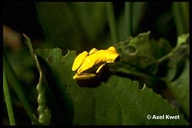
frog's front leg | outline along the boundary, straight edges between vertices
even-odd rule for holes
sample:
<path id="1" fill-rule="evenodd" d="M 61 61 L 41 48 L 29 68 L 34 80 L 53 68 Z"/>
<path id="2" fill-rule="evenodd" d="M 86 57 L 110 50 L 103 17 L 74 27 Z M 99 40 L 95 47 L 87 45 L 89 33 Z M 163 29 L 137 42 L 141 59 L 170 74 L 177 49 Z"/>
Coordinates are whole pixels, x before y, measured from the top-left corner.
<path id="1" fill-rule="evenodd" d="M 86 73 L 78 74 L 76 73 L 73 77 L 74 80 L 85 80 L 90 79 L 96 77 L 96 74 L 90 73 Z"/>
<path id="2" fill-rule="evenodd" d="M 99 72 L 105 64 L 103 64 L 100 66 L 99 67 L 96 71 L 96 73 L 100 73 Z"/>

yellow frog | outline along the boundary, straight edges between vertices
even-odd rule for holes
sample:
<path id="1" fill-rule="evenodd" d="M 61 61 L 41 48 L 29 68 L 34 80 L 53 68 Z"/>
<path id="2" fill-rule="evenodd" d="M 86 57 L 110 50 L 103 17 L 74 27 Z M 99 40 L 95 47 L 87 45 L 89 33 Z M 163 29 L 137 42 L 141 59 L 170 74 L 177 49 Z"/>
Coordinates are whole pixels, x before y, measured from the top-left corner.
<path id="1" fill-rule="evenodd" d="M 120 57 L 116 50 L 117 49 L 113 46 L 112 46 L 105 50 L 98 50 L 95 48 L 91 49 L 89 52 L 85 51 L 79 54 L 75 59 L 71 70 L 76 72 L 74 76 L 73 75 L 73 79 L 78 80 L 84 80 L 92 78 L 97 76 L 97 75 L 101 70 L 103 66 L 107 63 L 114 63 L 120 59 Z"/>

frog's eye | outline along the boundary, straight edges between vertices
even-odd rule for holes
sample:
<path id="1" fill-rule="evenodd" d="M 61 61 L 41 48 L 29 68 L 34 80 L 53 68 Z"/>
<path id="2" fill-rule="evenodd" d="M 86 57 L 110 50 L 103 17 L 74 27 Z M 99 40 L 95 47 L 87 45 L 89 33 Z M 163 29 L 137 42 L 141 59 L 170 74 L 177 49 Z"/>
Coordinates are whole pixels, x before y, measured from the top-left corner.
<path id="1" fill-rule="evenodd" d="M 116 48 L 113 46 L 112 46 L 108 48 L 108 50 L 114 53 L 117 53 Z"/>
<path id="2" fill-rule="evenodd" d="M 126 52 L 131 56 L 135 55 L 137 52 L 136 48 L 133 46 L 129 46 L 125 47 Z"/>
<path id="3" fill-rule="evenodd" d="M 108 63 L 112 63 L 116 62 L 120 60 L 120 56 L 117 54 L 110 54 L 110 57 L 109 55 L 106 61 Z"/>
<path id="4" fill-rule="evenodd" d="M 117 56 L 114 61 L 115 62 L 119 61 L 121 57 L 119 56 Z"/>

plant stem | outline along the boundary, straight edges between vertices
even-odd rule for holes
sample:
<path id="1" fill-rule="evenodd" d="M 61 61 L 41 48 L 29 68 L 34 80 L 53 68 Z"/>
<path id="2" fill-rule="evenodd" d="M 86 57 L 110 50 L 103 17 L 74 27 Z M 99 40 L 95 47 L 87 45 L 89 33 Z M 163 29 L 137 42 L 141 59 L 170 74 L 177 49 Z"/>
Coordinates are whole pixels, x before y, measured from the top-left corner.
<path id="1" fill-rule="evenodd" d="M 184 23 L 184 27 L 185 33 L 189 32 L 189 9 L 188 8 L 189 2 L 181 2 L 181 9 Z"/>
<path id="2" fill-rule="evenodd" d="M 6 74 L 5 73 L 3 68 L 3 89 L 4 93 L 5 101 L 7 107 L 8 115 L 10 123 L 10 125 L 15 125 L 15 120 L 13 110 L 10 96 L 9 89 L 7 82 Z"/>
<path id="3" fill-rule="evenodd" d="M 34 55 L 34 51 L 32 46 L 31 41 L 29 37 L 27 35 L 23 34 L 24 40 L 25 38 L 25 43 L 29 49 L 29 50 L 31 54 L 31 55 L 35 61 L 37 68 L 39 72 L 39 81 L 36 88 L 37 89 L 38 97 L 37 99 L 38 105 L 37 111 L 39 112 L 39 119 L 38 117 L 39 122 L 43 125 L 47 125 L 49 124 L 51 115 L 49 110 L 47 106 L 47 101 L 45 87 L 46 89 L 45 81 L 43 84 L 43 79 L 44 77 L 42 69 L 40 65 L 37 57 L 35 53 Z"/>
<path id="4" fill-rule="evenodd" d="M 127 33 L 126 34 L 126 35 L 131 36 L 132 34 L 133 29 L 132 20 L 132 3 L 130 2 L 125 2 L 125 28 Z"/>
<path id="5" fill-rule="evenodd" d="M 106 2 L 107 10 L 108 19 L 109 23 L 110 31 L 113 44 L 117 43 L 118 41 L 117 33 L 116 28 L 114 13 L 113 6 L 112 2 Z"/>
<path id="6" fill-rule="evenodd" d="M 173 2 L 172 7 L 173 5 L 172 9 L 173 13 L 176 26 L 177 30 L 177 32 L 178 36 L 184 33 L 185 32 L 184 27 L 183 19 L 181 15 L 181 8 L 180 4 L 182 3 L 178 2 Z"/>
<path id="7" fill-rule="evenodd" d="M 18 79 L 17 78 L 14 71 L 13 70 L 9 63 L 5 54 L 3 54 L 3 67 L 8 77 L 7 78 L 9 82 L 10 82 L 13 87 L 13 88 L 21 101 L 22 102 L 25 109 L 30 119 L 31 119 L 32 123 L 40 125 L 39 124 L 39 123 L 36 118 L 33 110 L 29 102 L 26 97 L 26 94 L 25 96 L 24 92 L 21 87 L 22 85 Z"/>

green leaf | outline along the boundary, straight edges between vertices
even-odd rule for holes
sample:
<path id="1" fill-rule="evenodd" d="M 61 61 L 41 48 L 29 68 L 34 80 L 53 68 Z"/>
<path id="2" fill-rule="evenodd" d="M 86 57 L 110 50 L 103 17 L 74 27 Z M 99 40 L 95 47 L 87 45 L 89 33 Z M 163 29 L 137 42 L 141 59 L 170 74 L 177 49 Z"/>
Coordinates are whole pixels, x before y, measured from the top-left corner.
<path id="1" fill-rule="evenodd" d="M 150 38 L 150 31 L 147 32 L 138 34 L 138 36 L 136 37 L 128 37 L 124 42 L 120 42 L 117 44 L 115 46 L 119 54 L 120 54 L 121 58 L 119 62 L 114 64 L 115 69 L 116 67 L 116 72 L 121 72 L 128 73 L 123 71 L 128 70 L 129 70 L 133 72 L 141 72 L 143 70 L 142 72 L 144 73 L 149 73 L 153 75 L 155 75 L 158 73 L 159 69 L 159 64 L 156 62 L 157 60 L 171 51 L 171 47 L 169 44 L 169 42 L 162 38 L 157 39 L 159 40 L 151 39 Z M 122 67 L 123 66 L 118 66 L 118 63 L 120 63 L 120 65 L 125 65 Z M 117 63 L 117 67 L 116 65 Z"/>
<path id="2" fill-rule="evenodd" d="M 179 104 L 180 105 L 175 107 L 179 107 L 181 111 L 185 114 L 186 118 L 190 119 L 189 118 L 189 79 L 189 46 L 188 41 L 187 43 L 189 36 L 189 32 L 188 34 L 184 34 L 178 37 L 177 45 L 176 46 L 171 53 L 172 57 L 169 64 L 170 66 L 167 77 L 167 82 L 169 87 L 175 98 Z"/>
<path id="3" fill-rule="evenodd" d="M 66 56 L 62 56 L 62 51 L 57 48 L 53 49 L 37 49 L 36 54 L 44 60 L 49 66 L 52 72 L 47 73 L 50 75 L 51 73 L 55 76 L 52 80 L 58 82 L 54 86 L 58 91 L 56 95 L 60 94 L 60 100 L 65 99 L 65 102 L 62 103 L 69 108 L 68 112 L 71 113 L 72 118 L 71 119 L 74 125 L 139 125 L 146 124 L 151 125 L 156 124 L 156 125 L 160 124 L 181 125 L 188 124 L 188 122 L 184 119 L 182 114 L 177 110 L 173 109 L 171 105 L 159 95 L 155 93 L 150 89 L 145 86 L 142 90 L 139 90 L 137 82 L 133 82 L 129 79 L 120 77 L 113 75 L 106 81 L 102 81 L 101 84 L 95 87 L 89 87 L 87 83 L 84 86 L 77 84 L 78 82 L 72 79 L 74 73 L 71 69 L 73 62 L 76 56 L 75 51 L 69 51 Z M 149 120 L 145 117 L 150 114 L 151 116 L 156 115 L 156 116 L 161 115 L 180 116 L 180 119 L 176 120 L 170 120 L 166 119 L 158 120 Z"/>
<path id="4" fill-rule="evenodd" d="M 189 62 L 186 62 L 184 66 L 184 69 L 182 73 L 179 78 L 178 78 L 174 81 L 169 84 L 168 84 L 170 89 L 172 92 L 175 98 L 179 103 L 179 106 L 177 107 L 181 107 L 182 111 L 184 111 L 184 115 L 185 113 L 188 119 L 189 117 Z"/>
<path id="5" fill-rule="evenodd" d="M 6 105 L 8 113 L 10 125 L 16 125 L 15 120 L 13 109 L 10 96 L 9 89 L 7 82 L 6 74 L 5 73 L 3 69 L 3 89 L 5 100 Z"/>

